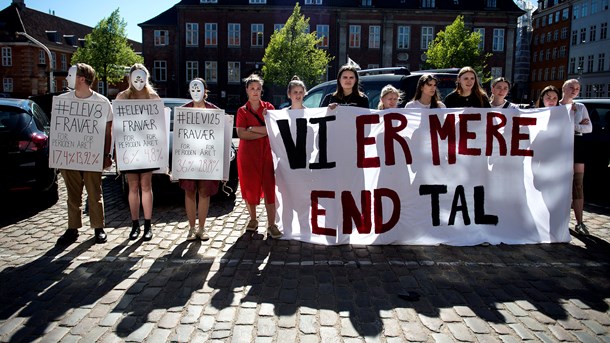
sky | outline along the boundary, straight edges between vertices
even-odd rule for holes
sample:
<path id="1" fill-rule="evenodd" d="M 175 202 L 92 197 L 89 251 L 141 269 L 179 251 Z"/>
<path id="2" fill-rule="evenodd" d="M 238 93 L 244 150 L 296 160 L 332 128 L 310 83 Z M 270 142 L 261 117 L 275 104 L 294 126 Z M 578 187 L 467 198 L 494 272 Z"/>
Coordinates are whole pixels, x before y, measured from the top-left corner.
<path id="1" fill-rule="evenodd" d="M 180 0 L 96 0 L 92 1 L 88 0 L 25 0 L 26 7 L 46 13 L 51 11 L 55 11 L 55 15 L 60 17 L 92 27 L 95 27 L 101 19 L 109 17 L 114 10 L 119 8 L 119 14 L 127 22 L 126 32 L 129 39 L 140 42 L 142 41 L 142 36 L 141 29 L 137 24 L 144 22 L 154 17 L 175 5 Z M 0 0 L 0 10 L 12 4 L 12 0 Z M 537 5 L 537 0 L 529 0 L 532 4 Z"/>
<path id="2" fill-rule="evenodd" d="M 46 13 L 54 10 L 56 16 L 89 26 L 94 28 L 103 18 L 107 18 L 115 9 L 119 8 L 119 15 L 127 22 L 126 31 L 127 37 L 132 40 L 142 42 L 142 30 L 137 24 L 144 22 L 154 17 L 175 5 L 180 0 L 67 0 L 25 0 L 26 7 Z M 8 7 L 12 2 L 12 0 L 0 0 L 0 10 Z"/>

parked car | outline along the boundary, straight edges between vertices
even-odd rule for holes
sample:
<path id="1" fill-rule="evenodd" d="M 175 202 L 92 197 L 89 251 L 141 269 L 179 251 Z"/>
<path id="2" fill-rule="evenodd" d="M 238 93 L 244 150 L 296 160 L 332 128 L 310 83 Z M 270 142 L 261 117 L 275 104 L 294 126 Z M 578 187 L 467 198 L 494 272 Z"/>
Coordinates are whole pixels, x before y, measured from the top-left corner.
<path id="1" fill-rule="evenodd" d="M 410 72 L 407 68 L 401 67 L 395 68 L 381 68 L 362 70 L 359 71 L 359 78 L 362 91 L 366 94 L 369 99 L 369 108 L 376 109 L 379 102 L 379 96 L 382 88 L 388 84 L 390 84 L 402 91 L 404 94 L 402 102 L 397 105 L 402 108 L 414 95 L 419 78 L 426 73 L 434 74 L 439 81 L 437 87 L 439 93 L 441 98 L 445 96 L 455 89 L 455 83 L 459 69 L 454 68 L 430 70 L 425 70 Z M 319 107 L 326 95 L 336 91 L 336 80 L 332 80 L 320 84 L 310 89 L 304 99 L 304 106 L 311 108 Z"/>
<path id="2" fill-rule="evenodd" d="M 0 190 L 4 195 L 8 192 L 33 191 L 44 195 L 51 199 L 57 199 L 57 180 L 58 170 L 49 167 L 49 144 L 50 122 L 48 116 L 39 105 L 30 100 L 7 98 L 0 98 L 0 158 L 2 162 L 0 168 Z"/>
<path id="3" fill-rule="evenodd" d="M 592 98 L 590 99 L 575 99 L 576 102 L 583 103 L 587 108 L 593 127 L 592 133 L 583 135 L 583 139 L 586 141 L 588 154 L 585 164 L 584 184 L 585 190 L 585 200 L 588 202 L 598 203 L 604 205 L 610 205 L 610 112 L 610 98 Z"/>
<path id="4" fill-rule="evenodd" d="M 238 177 L 236 155 L 237 157 L 237 148 L 232 142 L 230 150 L 230 163 L 229 180 L 220 183 L 218 193 L 212 198 L 217 199 L 234 198 L 238 185 Z M 163 193 L 181 191 L 178 186 L 178 180 L 172 179 L 170 175 L 162 173 L 154 173 L 152 183 L 155 192 Z M 169 142 L 169 166 L 171 175 L 172 157 L 172 151 L 174 119 L 174 108 L 182 106 L 191 101 L 191 99 L 183 98 L 162 98 L 165 106 L 171 109 L 170 122 L 169 129 L 170 133 Z M 128 194 L 128 184 L 124 173 L 122 176 L 124 194 Z"/>

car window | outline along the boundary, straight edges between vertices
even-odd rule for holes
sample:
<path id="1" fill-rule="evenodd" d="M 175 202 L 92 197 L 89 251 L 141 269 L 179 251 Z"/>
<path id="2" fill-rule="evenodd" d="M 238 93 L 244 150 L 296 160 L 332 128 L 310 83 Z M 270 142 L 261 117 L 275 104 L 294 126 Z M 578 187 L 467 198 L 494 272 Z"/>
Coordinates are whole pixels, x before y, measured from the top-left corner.
<path id="1" fill-rule="evenodd" d="M 607 133 L 610 133 L 610 116 L 607 114 L 610 110 L 610 104 L 600 104 L 586 103 L 585 105 L 587 108 L 588 113 L 595 130 L 599 127 L 599 130 L 603 130 Z"/>
<path id="2" fill-rule="evenodd" d="M 308 108 L 315 108 L 320 107 L 321 101 L 322 103 L 323 98 L 326 94 L 326 87 L 322 87 L 320 88 L 312 91 L 310 90 L 305 98 L 304 97 L 303 105 Z"/>
<path id="3" fill-rule="evenodd" d="M 27 125 L 26 120 L 29 116 L 22 110 L 18 108 L 8 107 L 0 107 L 0 129 L 5 132 L 14 131 L 21 131 Z"/>
<path id="4" fill-rule="evenodd" d="M 47 115 L 38 104 L 34 103 L 32 103 L 32 108 L 34 120 L 38 129 L 42 131 L 48 131 L 50 127 L 50 124 L 49 119 Z"/>

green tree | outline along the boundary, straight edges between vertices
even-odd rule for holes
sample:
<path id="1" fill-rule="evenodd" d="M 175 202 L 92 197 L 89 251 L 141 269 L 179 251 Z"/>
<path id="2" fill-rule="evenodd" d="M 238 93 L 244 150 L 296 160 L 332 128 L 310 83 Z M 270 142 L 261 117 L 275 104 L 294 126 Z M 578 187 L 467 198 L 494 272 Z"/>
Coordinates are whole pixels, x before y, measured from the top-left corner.
<path id="1" fill-rule="evenodd" d="M 307 32 L 309 25 L 309 18 L 305 19 L 304 15 L 301 14 L 298 1 L 294 7 L 292 15 L 288 19 L 283 28 L 274 32 L 271 37 L 263 58 L 264 65 L 262 70 L 265 81 L 272 84 L 285 87 L 293 76 L 296 75 L 308 86 L 312 86 L 319 83 L 321 76 L 325 74 L 327 65 L 333 58 L 324 50 L 318 48 L 317 45 L 322 42 L 322 38 L 317 38 L 316 32 L 310 33 Z"/>
<path id="2" fill-rule="evenodd" d="M 143 63 L 143 58 L 135 53 L 129 44 L 125 33 L 126 23 L 119 15 L 119 9 L 115 9 L 109 17 L 101 20 L 91 32 L 85 36 L 85 46 L 78 48 L 72 58 L 71 63 L 86 63 L 92 66 L 95 70 L 98 78 L 104 82 L 105 95 L 107 93 L 109 83 L 117 83 L 123 80 L 125 73 L 125 67 L 133 65 L 135 63 Z"/>
<path id="3" fill-rule="evenodd" d="M 440 31 L 432 43 L 430 44 L 426 53 L 427 57 L 426 64 L 426 68 L 445 68 L 471 66 L 480 74 L 483 74 L 487 58 L 492 54 L 485 54 L 479 47 L 482 38 L 479 32 L 473 32 L 469 29 L 465 27 L 463 16 L 456 16 L 455 21 L 446 27 L 444 31 Z"/>

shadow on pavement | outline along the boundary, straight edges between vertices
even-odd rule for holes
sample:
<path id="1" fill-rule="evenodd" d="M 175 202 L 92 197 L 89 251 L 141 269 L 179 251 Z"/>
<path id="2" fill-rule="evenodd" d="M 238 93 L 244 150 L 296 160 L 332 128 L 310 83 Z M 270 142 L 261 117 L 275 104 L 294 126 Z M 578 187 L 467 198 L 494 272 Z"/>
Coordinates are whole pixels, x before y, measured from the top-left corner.
<path id="1" fill-rule="evenodd" d="M 326 321 L 321 325 L 335 325 L 340 320 L 342 329 L 351 328 L 359 336 L 374 337 L 390 330 L 399 330 L 383 323 L 389 316 L 383 312 L 395 310 L 400 318 L 414 323 L 412 329 L 403 327 L 407 340 L 426 341 L 428 333 L 421 331 L 416 324 L 418 316 L 429 329 L 436 332 L 447 322 L 458 316 L 453 309 L 460 308 L 460 316 L 478 318 L 492 324 L 512 324 L 515 316 L 520 316 L 531 310 L 537 311 L 540 321 L 551 318 L 550 322 L 569 319 L 566 307 L 587 306 L 603 315 L 610 309 L 606 301 L 610 296 L 609 243 L 591 236 L 584 240 L 595 241 L 584 248 L 568 244 L 511 245 L 463 247 L 435 246 L 319 246 L 291 241 L 255 241 L 244 234 L 223 257 L 221 267 L 211 278 L 209 286 L 218 290 L 211 302 L 219 311 L 230 306 L 241 287 L 250 286 L 242 301 L 273 305 L 274 313 L 280 320 L 290 320 L 300 314 L 301 331 L 307 322 Z M 412 292 L 421 296 L 415 301 L 404 301 L 398 294 Z M 324 312 L 317 320 L 315 311 L 306 319 L 308 312 L 302 308 L 320 309 Z M 268 253 L 268 260 L 262 263 Z"/>
<path id="2" fill-rule="evenodd" d="M 80 254 L 92 245 L 93 239 L 80 244 L 65 256 L 57 257 L 64 249 L 56 246 L 36 260 L 21 267 L 4 270 L 0 275 L 2 294 L 2 312 L 1 319 L 6 319 L 13 315 L 19 308 L 24 308 L 18 313 L 18 317 L 29 317 L 17 332 L 10 337 L 10 342 L 28 342 L 36 340 L 44 335 L 47 329 L 52 323 L 62 319 L 71 309 L 75 309 L 101 301 L 120 283 L 127 279 L 136 270 L 132 269 L 140 259 L 128 257 L 140 244 L 125 245 L 128 241 L 115 247 L 107 253 L 107 259 L 99 261 L 82 263 L 69 273 L 65 273 Z M 62 321 L 71 321 L 70 316 L 66 316 Z"/>

